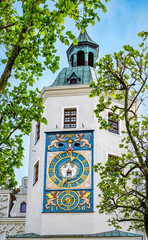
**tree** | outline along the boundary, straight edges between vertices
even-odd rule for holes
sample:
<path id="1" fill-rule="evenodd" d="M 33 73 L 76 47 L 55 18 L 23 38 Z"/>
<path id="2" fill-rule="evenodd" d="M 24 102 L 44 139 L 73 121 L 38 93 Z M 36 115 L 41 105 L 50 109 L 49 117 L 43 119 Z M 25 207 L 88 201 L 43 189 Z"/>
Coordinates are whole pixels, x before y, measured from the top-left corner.
<path id="1" fill-rule="evenodd" d="M 145 230 L 148 237 L 148 115 L 138 115 L 138 110 L 146 99 L 148 86 L 148 55 L 146 43 L 148 32 L 143 32 L 139 35 L 144 38 L 137 51 L 129 45 L 124 46 L 122 51 L 115 53 L 113 55 L 106 55 L 98 62 L 98 83 L 92 82 L 91 86 L 92 88 L 91 97 L 100 96 L 95 111 L 96 116 L 100 125 L 100 129 L 113 130 L 111 122 L 107 120 L 103 113 L 106 109 L 110 112 L 112 112 L 110 119 L 116 123 L 119 121 L 124 120 L 125 124 L 125 131 L 122 132 L 122 140 L 118 147 L 123 149 L 121 156 L 109 157 L 105 165 L 99 163 L 94 166 L 94 171 L 99 172 L 101 180 L 98 184 L 101 194 L 99 194 L 100 200 L 98 207 L 100 213 L 113 214 L 115 215 L 109 219 L 109 225 L 112 225 L 117 228 L 121 228 L 120 223 L 123 222 L 129 222 L 129 230 L 132 229 Z"/>
<path id="2" fill-rule="evenodd" d="M 38 89 L 30 90 L 33 85 L 42 75 L 44 70 L 49 69 L 54 73 L 59 67 L 58 63 L 60 58 L 56 54 L 55 42 L 58 38 L 64 44 L 69 45 L 69 39 L 73 39 L 73 44 L 77 44 L 78 41 L 71 31 L 67 31 L 64 35 L 65 30 L 64 21 L 66 17 L 73 19 L 77 28 L 84 30 L 87 26 L 90 23 L 94 25 L 95 19 L 100 20 L 97 11 L 99 9 L 106 11 L 106 7 L 102 4 L 100 0 L 91 1 L 63 0 L 52 1 L 42 0 L 0 0 L 0 43 L 3 50 L 1 57 L 1 68 L 3 71 L 0 77 L 0 185 L 9 189 L 17 184 L 14 175 L 14 167 L 20 167 L 23 156 L 22 135 L 31 133 L 31 122 L 34 120 L 45 124 L 46 120 L 42 116 L 43 112 L 42 99 L 37 95 L 40 93 Z M 80 5 L 83 4 L 85 12 L 84 16 L 80 16 Z M 107 3 L 109 0 L 105 0 Z"/>

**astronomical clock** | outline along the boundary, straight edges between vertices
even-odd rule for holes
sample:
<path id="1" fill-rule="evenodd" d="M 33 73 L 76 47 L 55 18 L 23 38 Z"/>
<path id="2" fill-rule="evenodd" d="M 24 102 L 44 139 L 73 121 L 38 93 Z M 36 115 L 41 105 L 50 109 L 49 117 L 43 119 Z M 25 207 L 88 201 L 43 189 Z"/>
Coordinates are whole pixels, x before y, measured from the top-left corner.
<path id="1" fill-rule="evenodd" d="M 93 131 L 83 131 L 81 132 L 69 132 L 47 133 L 46 136 L 45 175 L 44 187 L 43 206 L 43 212 L 89 212 L 93 211 L 93 173 L 92 169 L 93 163 Z"/>

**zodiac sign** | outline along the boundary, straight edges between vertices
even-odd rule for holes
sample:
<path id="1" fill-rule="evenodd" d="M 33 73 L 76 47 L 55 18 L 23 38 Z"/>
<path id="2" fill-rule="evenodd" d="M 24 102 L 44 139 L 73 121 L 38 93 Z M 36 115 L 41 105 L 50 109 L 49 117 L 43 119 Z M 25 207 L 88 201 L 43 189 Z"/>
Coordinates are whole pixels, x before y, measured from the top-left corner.
<path id="1" fill-rule="evenodd" d="M 86 145 L 90 146 L 88 148 L 90 149 L 91 148 L 91 144 L 89 142 L 91 138 L 91 134 L 89 137 L 89 140 L 85 139 L 83 139 L 83 133 L 80 133 L 79 136 L 75 135 L 77 139 L 73 141 L 76 141 L 74 142 L 78 141 L 84 143 L 80 146 L 81 148 L 84 147 Z"/>
<path id="2" fill-rule="evenodd" d="M 61 136 L 60 134 L 56 134 L 56 140 L 52 141 L 52 138 L 51 137 L 47 138 L 50 140 L 50 145 L 48 146 L 48 150 L 51 150 L 51 147 L 55 146 L 53 147 L 58 148 L 60 148 L 55 144 L 58 143 L 61 141 L 63 141 L 64 143 L 65 139 L 61 139 L 65 136 L 63 135 Z"/>
<path id="3" fill-rule="evenodd" d="M 46 209 L 49 209 L 49 205 L 55 206 L 58 204 L 54 204 L 53 201 L 56 200 L 60 192 L 57 192 L 57 195 L 55 191 L 50 191 L 52 192 L 45 195 L 50 199 L 47 199 L 46 197 L 47 204 L 45 205 Z"/>
<path id="4" fill-rule="evenodd" d="M 84 190 L 82 190 L 81 193 L 81 195 L 79 191 L 77 191 L 78 195 L 80 199 L 84 200 L 83 203 L 78 204 L 81 205 L 81 206 L 85 204 L 89 205 L 88 206 L 87 209 L 90 209 L 91 208 L 91 204 L 89 203 L 90 199 L 87 197 L 90 196 L 91 192 L 87 192 Z"/>

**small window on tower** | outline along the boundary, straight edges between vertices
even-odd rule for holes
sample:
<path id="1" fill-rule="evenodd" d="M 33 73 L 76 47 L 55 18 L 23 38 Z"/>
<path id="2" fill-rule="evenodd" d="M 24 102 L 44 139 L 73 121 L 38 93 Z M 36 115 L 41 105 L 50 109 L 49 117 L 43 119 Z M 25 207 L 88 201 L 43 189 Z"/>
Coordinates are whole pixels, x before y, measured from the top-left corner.
<path id="1" fill-rule="evenodd" d="M 108 116 L 108 123 L 110 126 L 108 129 L 108 131 L 116 134 L 119 134 L 119 124 L 118 115 L 117 115 L 113 113 L 110 113 L 109 111 Z"/>
<path id="2" fill-rule="evenodd" d="M 36 132 L 35 135 L 36 133 L 35 142 L 37 142 L 40 138 L 40 123 L 41 122 L 37 123 L 36 128 Z"/>
<path id="3" fill-rule="evenodd" d="M 71 66 L 74 67 L 74 58 L 72 54 L 71 59 Z"/>
<path id="4" fill-rule="evenodd" d="M 77 79 L 70 79 L 70 84 L 77 84 Z"/>
<path id="5" fill-rule="evenodd" d="M 77 66 L 81 66 L 84 65 L 84 52 L 83 51 L 79 51 L 77 54 Z"/>
<path id="6" fill-rule="evenodd" d="M 33 184 L 34 184 L 38 181 L 39 169 L 39 160 L 34 166 L 34 179 Z"/>
<path id="7" fill-rule="evenodd" d="M 76 128 L 76 109 L 65 109 L 64 112 L 64 128 Z"/>
<path id="8" fill-rule="evenodd" d="M 93 64 L 94 56 L 92 52 L 89 52 L 88 57 L 88 65 L 92 67 L 93 67 Z"/>

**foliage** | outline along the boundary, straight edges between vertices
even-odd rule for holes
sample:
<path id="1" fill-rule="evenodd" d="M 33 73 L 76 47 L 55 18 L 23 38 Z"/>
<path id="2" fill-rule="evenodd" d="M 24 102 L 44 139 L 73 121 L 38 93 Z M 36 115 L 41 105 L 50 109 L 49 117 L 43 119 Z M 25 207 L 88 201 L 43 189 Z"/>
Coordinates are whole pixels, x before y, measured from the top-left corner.
<path id="1" fill-rule="evenodd" d="M 107 55 L 102 58 L 97 65 L 99 77 L 97 83 L 93 82 L 91 83 L 92 90 L 90 97 L 99 96 L 99 101 L 96 107 L 95 113 L 100 124 L 100 128 L 106 130 L 111 129 L 111 126 L 103 113 L 107 108 L 107 111 L 112 112 L 114 121 L 125 121 L 125 129 L 121 133 L 122 140 L 118 148 L 122 148 L 122 154 L 118 158 L 118 162 L 116 158 L 112 159 L 108 158 L 107 162 L 103 165 L 99 163 L 94 166 L 94 170 L 100 174 L 101 181 L 99 182 L 98 186 L 101 191 L 100 198 L 100 202 L 98 206 L 100 213 L 114 214 L 114 216 L 109 219 L 109 223 L 119 229 L 122 222 L 130 222 L 129 229 L 134 229 L 145 230 L 148 236 L 148 118 L 147 114 L 139 116 L 138 114 L 138 110 L 143 102 L 145 101 L 148 87 L 148 55 L 146 43 L 148 33 L 144 32 L 140 34 L 144 39 L 137 50 L 128 45 L 124 46 L 122 51 L 113 54 L 113 56 Z"/>
<path id="2" fill-rule="evenodd" d="M 46 118 L 42 117 L 43 109 L 42 102 L 42 98 L 38 97 L 39 91 L 37 88 L 36 91 L 28 90 L 27 87 L 27 82 L 22 81 L 19 85 L 14 87 L 10 92 L 9 90 L 10 86 L 5 89 L 0 97 L 1 104 L 0 105 L 0 110 L 1 114 L 0 121 L 0 171 L 0 185 L 6 188 L 10 188 L 16 185 L 16 182 L 14 174 L 14 167 L 20 167 L 23 156 L 23 150 L 22 142 L 23 144 L 22 136 L 26 134 L 27 136 L 31 131 L 32 127 L 31 124 L 32 120 L 39 121 L 45 124 L 47 123 Z"/>
<path id="3" fill-rule="evenodd" d="M 0 78 L 0 113 L 0 185 L 4 187 L 9 188 L 16 185 L 14 174 L 14 167 L 20 167 L 23 156 L 22 136 L 30 133 L 32 120 L 46 124 L 46 120 L 42 116 L 43 112 L 42 99 L 38 97 L 39 91 L 38 89 L 30 90 L 33 85 L 42 75 L 44 70 L 49 69 L 54 73 L 59 67 L 59 58 L 56 54 L 55 42 L 59 39 L 64 45 L 69 45 L 69 39 L 73 40 L 75 46 L 78 42 L 76 38 L 71 31 L 65 31 L 64 21 L 66 17 L 73 19 L 77 28 L 83 31 L 87 26 L 90 23 L 94 25 L 95 19 L 100 20 L 98 14 L 98 9 L 106 11 L 105 5 L 99 0 L 92 1 L 92 0 L 81 1 L 73 0 L 54 0 L 50 1 L 44 0 L 0 0 L 0 44 L 3 51 L 1 54 L 1 72 L 3 68 L 3 71 Z M 81 16 L 80 11 L 81 11 L 80 7 L 83 3 L 85 11 L 84 16 Z M 110 0 L 104 0 L 107 2 Z"/>
<path id="4" fill-rule="evenodd" d="M 63 33 L 65 28 L 64 25 L 64 21 L 66 17 L 74 19 L 76 26 L 83 29 L 87 27 L 88 23 L 95 24 L 94 20 L 99 18 L 96 9 L 101 9 L 106 12 L 106 9 L 100 0 L 90 1 L 85 1 L 59 0 L 57 1 L 53 0 L 49 2 L 46 0 L 5 0 L 0 2 L 0 44 L 5 48 L 5 57 L 0 62 L 5 65 L 0 80 L 0 94 L 3 91 L 7 83 L 9 77 L 11 76 L 12 68 L 14 69 L 14 75 L 16 79 L 24 78 L 23 74 L 27 72 L 27 76 L 30 78 L 29 85 L 34 82 L 35 77 L 40 77 L 45 68 L 49 69 L 54 72 L 58 69 L 58 64 L 59 58 L 56 54 L 55 43 L 57 39 L 69 46 L 69 39 L 72 39 L 74 44 L 77 44 L 77 40 L 71 31 L 67 31 L 65 37 Z M 79 17 L 80 13 L 79 6 L 81 2 L 84 4 L 85 13 L 82 19 Z M 39 60 L 40 56 L 45 60 L 43 65 Z M 107 3 L 110 0 L 106 0 Z"/>

